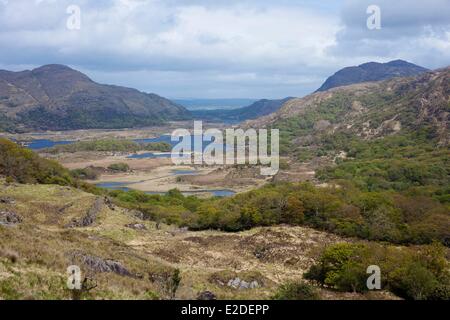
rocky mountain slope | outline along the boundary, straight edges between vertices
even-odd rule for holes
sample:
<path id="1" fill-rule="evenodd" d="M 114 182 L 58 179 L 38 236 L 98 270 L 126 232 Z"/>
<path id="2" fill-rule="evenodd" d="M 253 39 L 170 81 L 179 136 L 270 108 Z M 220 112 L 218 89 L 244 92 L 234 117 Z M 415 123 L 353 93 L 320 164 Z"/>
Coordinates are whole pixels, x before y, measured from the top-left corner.
<path id="1" fill-rule="evenodd" d="M 278 112 L 245 124 L 251 127 L 266 127 L 280 129 L 280 154 L 287 156 L 296 163 L 315 164 L 316 181 L 327 182 L 334 181 L 352 184 L 361 190 L 370 191 L 393 190 L 401 192 L 421 192 L 444 204 L 449 204 L 450 166 L 448 162 L 450 137 L 448 122 L 450 107 L 450 66 L 413 77 L 392 79 L 383 81 L 350 85 L 312 94 L 303 98 L 289 100 Z"/>
<path id="2" fill-rule="evenodd" d="M 325 91 L 336 87 L 365 82 L 378 81 L 385 80 L 396 77 L 404 77 L 413 76 L 428 71 L 427 69 L 402 60 L 396 60 L 386 63 L 369 62 L 358 66 L 348 67 L 340 70 L 326 80 L 325 83 L 316 91 Z"/>
<path id="3" fill-rule="evenodd" d="M 356 84 L 332 89 L 324 92 L 315 93 L 302 98 L 292 99 L 285 103 L 278 112 L 272 114 L 247 123 L 247 125 L 280 127 L 284 133 L 292 133 L 291 137 L 306 140 L 326 132 L 335 134 L 339 132 L 345 132 L 364 139 L 372 139 L 406 131 L 415 131 L 426 128 L 430 130 L 430 138 L 436 138 L 439 145 L 448 145 L 450 141 L 448 123 L 450 103 L 450 67 L 432 71 L 410 78 L 397 78 L 380 82 Z"/>
<path id="4" fill-rule="evenodd" d="M 42 129 L 47 130 L 58 130 L 88 128 L 121 128 L 159 124 L 165 121 L 185 119 L 191 116 L 185 108 L 157 95 L 144 93 L 134 89 L 117 86 L 97 84 L 85 75 L 64 65 L 46 65 L 35 69 L 20 72 L 0 71 L 0 130 L 18 131 Z"/>

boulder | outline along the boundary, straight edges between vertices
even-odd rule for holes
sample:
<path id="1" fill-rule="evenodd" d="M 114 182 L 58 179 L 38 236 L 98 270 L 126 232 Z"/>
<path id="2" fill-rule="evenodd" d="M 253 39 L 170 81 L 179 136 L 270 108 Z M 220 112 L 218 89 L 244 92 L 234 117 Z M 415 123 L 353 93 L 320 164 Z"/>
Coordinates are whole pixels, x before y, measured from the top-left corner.
<path id="1" fill-rule="evenodd" d="M 0 203 L 7 204 L 14 204 L 15 202 L 15 200 L 13 198 L 9 197 L 1 196 L 0 199 Z"/>
<path id="2" fill-rule="evenodd" d="M 98 257 L 85 254 L 78 252 L 72 254 L 76 260 L 80 261 L 91 270 L 95 272 L 104 273 L 106 272 L 115 273 L 122 276 L 137 277 L 135 274 L 133 274 L 119 262 L 109 259 L 105 259 Z"/>
<path id="3" fill-rule="evenodd" d="M 228 281 L 227 286 L 232 288 L 235 289 L 252 289 L 259 288 L 260 286 L 260 284 L 255 280 L 250 282 L 243 280 L 238 277 L 237 278 L 231 279 Z"/>
<path id="4" fill-rule="evenodd" d="M 138 223 L 132 223 L 134 224 L 129 224 L 125 225 L 126 227 L 136 230 L 147 230 L 146 226 L 142 224 Z"/>
<path id="5" fill-rule="evenodd" d="M 99 212 L 102 210 L 104 203 L 104 199 L 102 198 L 97 198 L 86 214 L 80 221 L 74 220 L 66 226 L 67 228 L 86 227 L 92 225 L 95 221 Z"/>
<path id="6" fill-rule="evenodd" d="M 197 297 L 197 300 L 216 300 L 216 295 L 213 293 L 209 291 L 202 291 L 204 292 L 200 292 Z"/>
<path id="7" fill-rule="evenodd" d="M 0 214 L 0 225 L 14 225 L 22 222 L 22 218 L 14 212 L 8 211 L 1 211 Z"/>

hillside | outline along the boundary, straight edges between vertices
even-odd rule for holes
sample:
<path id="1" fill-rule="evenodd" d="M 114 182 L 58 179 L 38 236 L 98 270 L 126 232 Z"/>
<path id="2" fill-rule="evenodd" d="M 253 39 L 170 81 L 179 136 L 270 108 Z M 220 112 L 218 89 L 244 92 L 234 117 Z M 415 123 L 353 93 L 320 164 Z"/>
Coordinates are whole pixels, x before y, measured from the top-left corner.
<path id="1" fill-rule="evenodd" d="M 220 299 L 259 299 L 264 298 L 291 299 L 297 288 L 310 293 L 294 295 L 294 299 L 396 299 L 394 293 L 409 299 L 448 299 L 450 292 L 447 255 L 449 250 L 437 242 L 448 246 L 449 217 L 447 208 L 434 198 L 389 192 L 365 192 L 348 186 L 319 188 L 307 183 L 289 184 L 274 184 L 230 198 L 201 199 L 194 197 L 185 197 L 175 189 L 164 195 L 150 195 L 137 191 L 103 191 L 81 185 L 86 192 L 77 189 L 79 183 L 58 165 L 5 140 L 0 140 L 0 154 L 7 165 L 0 168 L 0 240 L 0 283 L 0 299 L 174 299 L 191 299 L 214 296 Z M 376 264 L 389 272 L 382 292 L 367 292 L 365 276 L 367 265 Z M 74 264 L 80 266 L 86 280 L 84 292 L 70 292 L 65 288 L 66 267 Z M 325 289 L 316 283 L 325 284 L 334 290 Z M 383 240 L 383 244 L 366 240 Z"/>
<path id="2" fill-rule="evenodd" d="M 325 245 L 346 240 L 304 227 L 280 228 L 261 228 L 239 233 L 228 233 L 216 231 L 194 232 L 142 219 L 138 212 L 110 205 L 101 198 L 70 188 L 51 185 L 6 185 L 0 179 L 0 191 L 3 199 L 8 199 L 9 205 L 0 201 L 0 212 L 12 212 L 21 219 L 4 225 L 0 217 L 0 239 L 7 240 L 0 243 L 0 299 L 71 299 L 70 291 L 66 289 L 66 269 L 69 265 L 78 264 L 83 272 L 97 287 L 81 297 L 85 299 L 196 299 L 200 292 L 211 291 L 218 299 L 257 299 L 270 297 L 281 282 L 297 278 L 316 260 L 318 250 Z M 270 246 L 271 257 L 259 258 L 254 254 L 256 246 Z M 95 214 L 90 224 L 78 225 L 74 222 L 82 221 L 88 212 Z M 238 277 L 243 281 L 233 288 L 228 282 Z M 362 298 L 365 296 L 355 294 L 348 297 Z M 247 287 L 254 280 L 254 288 Z M 344 298 L 345 294 L 332 294 Z M 293 260 L 288 264 L 284 262 L 289 259 Z M 270 238 L 274 243 L 267 243 Z M 292 252 L 297 253 L 293 259 Z"/>
<path id="3" fill-rule="evenodd" d="M 248 106 L 240 108 L 227 110 L 223 109 L 213 110 L 196 110 L 192 111 L 193 117 L 196 119 L 211 121 L 224 122 L 239 122 L 247 120 L 254 119 L 270 114 L 277 111 L 283 104 L 293 98 L 290 97 L 282 99 L 274 100 L 263 99 L 255 102 Z"/>
<path id="4" fill-rule="evenodd" d="M 337 88 L 323 92 L 314 93 L 303 98 L 291 99 L 282 106 L 278 112 L 246 123 L 247 125 L 281 127 L 283 133 L 302 140 L 308 135 L 318 136 L 324 133 L 347 133 L 366 140 L 370 140 L 398 133 L 411 132 L 416 132 L 421 129 L 426 129 L 430 131 L 430 140 L 441 146 L 448 145 L 450 141 L 448 126 L 450 95 L 450 67 L 409 78 L 397 78 L 380 82 L 358 84 Z"/>
<path id="5" fill-rule="evenodd" d="M 412 78 L 397 78 L 380 82 L 351 85 L 313 94 L 303 98 L 290 100 L 276 113 L 247 123 L 248 126 L 279 128 L 281 136 L 281 152 L 301 162 L 319 162 L 323 164 L 317 168 L 316 177 L 323 181 L 338 180 L 346 180 L 365 190 L 390 190 L 405 191 L 417 188 L 443 202 L 449 203 L 450 168 L 448 150 L 450 140 L 448 124 L 450 101 L 450 67 L 426 73 Z"/>
<path id="6" fill-rule="evenodd" d="M 60 130 L 90 128 L 122 128 L 160 124 L 165 121 L 186 119 L 190 117 L 189 113 L 185 108 L 157 95 L 144 93 L 137 90 L 118 86 L 104 85 L 96 83 L 80 72 L 63 65 L 46 65 L 35 69 L 20 72 L 0 71 L 0 130 L 16 131 L 41 130 Z"/>
<path id="7" fill-rule="evenodd" d="M 428 69 L 424 68 L 402 60 L 396 60 L 386 63 L 369 62 L 358 66 L 348 67 L 340 70 L 326 80 L 324 84 L 317 90 L 319 92 L 328 90 L 336 87 L 359 83 L 385 80 L 396 77 L 404 77 L 413 76 L 428 71 Z"/>

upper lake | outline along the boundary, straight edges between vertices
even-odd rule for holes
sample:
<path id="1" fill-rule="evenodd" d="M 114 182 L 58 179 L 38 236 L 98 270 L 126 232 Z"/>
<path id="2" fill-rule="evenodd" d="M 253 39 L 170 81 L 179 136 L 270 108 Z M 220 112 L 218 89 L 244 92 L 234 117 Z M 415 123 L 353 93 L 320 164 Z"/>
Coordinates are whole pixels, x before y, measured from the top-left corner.
<path id="1" fill-rule="evenodd" d="M 38 150 L 42 149 L 49 148 L 59 145 L 65 145 L 74 143 L 77 141 L 56 141 L 45 139 L 38 139 L 32 140 L 27 144 L 27 147 L 33 150 Z M 162 135 L 156 138 L 136 139 L 132 141 L 139 143 L 147 143 L 164 142 L 168 143 L 172 145 L 172 147 L 179 143 L 179 141 L 171 141 L 171 135 Z M 130 158 L 149 158 L 170 157 L 170 153 L 146 153 L 144 154 L 139 154 L 131 155 Z M 203 136 L 203 150 L 209 145 L 215 142 L 211 142 L 211 137 Z M 193 148 L 195 136 L 191 136 L 191 145 Z"/>

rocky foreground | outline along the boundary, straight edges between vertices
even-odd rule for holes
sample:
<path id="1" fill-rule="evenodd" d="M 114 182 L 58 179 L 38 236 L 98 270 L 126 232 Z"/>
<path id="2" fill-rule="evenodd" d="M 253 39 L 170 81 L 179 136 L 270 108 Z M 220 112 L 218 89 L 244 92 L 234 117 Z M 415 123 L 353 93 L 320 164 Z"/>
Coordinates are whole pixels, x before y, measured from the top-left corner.
<path id="1" fill-rule="evenodd" d="M 106 198 L 96 196 L 68 187 L 49 185 L 32 185 L 10 184 L 0 181 L 0 299 L 74 299 L 74 293 L 66 289 L 67 266 L 78 265 L 82 269 L 83 291 L 76 297 L 83 299 L 258 299 L 271 297 L 278 286 L 288 280 L 301 279 L 302 275 L 315 261 L 322 248 L 330 244 L 349 240 L 308 228 L 283 226 L 264 228 L 258 228 L 238 233 L 211 231 L 194 232 L 145 220 L 139 212 L 117 207 Z M 393 298 L 385 293 L 360 295 L 341 293 L 320 289 L 321 298 L 342 299 Z"/>

